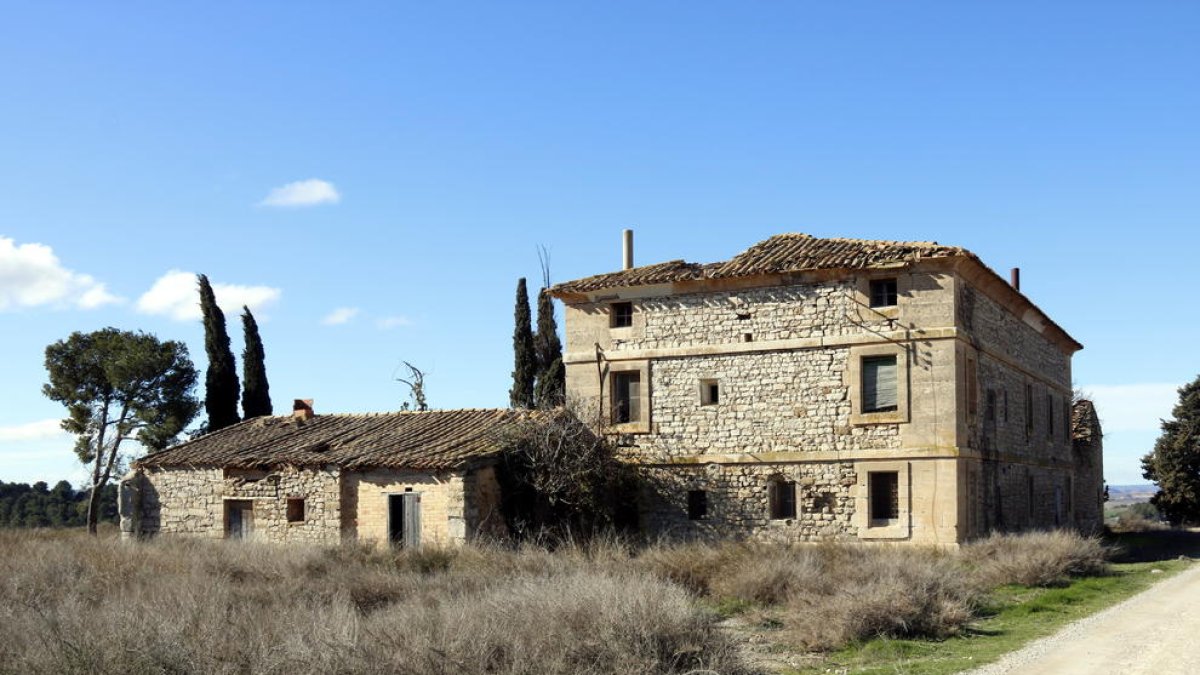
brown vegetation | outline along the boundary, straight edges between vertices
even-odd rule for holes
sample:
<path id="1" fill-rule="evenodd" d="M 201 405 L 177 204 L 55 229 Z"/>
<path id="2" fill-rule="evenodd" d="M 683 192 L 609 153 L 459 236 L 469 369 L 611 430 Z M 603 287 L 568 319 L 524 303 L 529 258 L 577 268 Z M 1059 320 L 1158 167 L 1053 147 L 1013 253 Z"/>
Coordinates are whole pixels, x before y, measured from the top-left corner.
<path id="1" fill-rule="evenodd" d="M 65 533 L 0 531 L 0 626 L 0 672 L 510 673 L 747 672 L 717 615 L 703 607 L 724 607 L 794 648 L 824 650 L 878 635 L 939 638 L 963 630 L 987 589 L 1001 583 L 1048 584 L 1072 575 L 1102 573 L 1105 551 L 1096 541 L 1065 533 L 995 536 L 954 553 L 914 547 L 829 544 L 806 546 L 743 543 L 662 545 L 636 550 L 614 541 L 548 550 L 477 548 L 384 552 L 353 545 L 325 549 L 164 539 L 137 546 Z"/>

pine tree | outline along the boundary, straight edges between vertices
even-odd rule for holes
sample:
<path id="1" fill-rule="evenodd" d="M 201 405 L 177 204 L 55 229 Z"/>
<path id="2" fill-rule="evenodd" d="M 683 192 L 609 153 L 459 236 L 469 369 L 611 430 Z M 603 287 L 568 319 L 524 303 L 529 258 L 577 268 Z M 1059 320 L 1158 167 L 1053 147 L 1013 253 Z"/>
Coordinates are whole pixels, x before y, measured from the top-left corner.
<path id="1" fill-rule="evenodd" d="M 265 354 L 257 323 L 246 305 L 242 317 L 244 332 L 245 347 L 243 352 L 242 407 L 245 419 L 271 415 L 273 410 L 269 392 L 269 385 L 265 369 Z"/>
<path id="2" fill-rule="evenodd" d="M 1200 522 L 1200 376 L 1195 381 L 1179 389 L 1179 403 L 1174 407 L 1172 419 L 1162 422 L 1162 433 L 1156 442 L 1153 450 L 1142 459 L 1143 476 L 1156 483 L 1159 489 L 1150 502 L 1174 524 Z"/>
<path id="3" fill-rule="evenodd" d="M 517 285 L 515 315 L 515 324 L 513 336 L 514 358 L 513 384 L 510 393 L 510 406 L 517 408 L 533 408 L 535 404 L 535 381 L 537 369 L 537 359 L 532 330 L 528 294 L 525 278 L 520 278 Z"/>
<path id="4" fill-rule="evenodd" d="M 557 331 L 553 301 L 545 287 L 539 294 L 537 309 L 537 331 L 534 339 L 538 366 L 536 393 L 537 407 L 547 409 L 557 407 L 565 401 L 565 374 L 562 358 L 562 346 Z"/>
<path id="5" fill-rule="evenodd" d="M 202 314 L 205 331 L 205 345 L 208 361 L 206 376 L 205 407 L 208 417 L 207 430 L 213 432 L 236 423 L 240 420 L 238 410 L 239 385 L 234 358 L 226 328 L 225 316 L 217 304 L 212 288 L 207 277 L 201 273 L 198 277 Z"/>

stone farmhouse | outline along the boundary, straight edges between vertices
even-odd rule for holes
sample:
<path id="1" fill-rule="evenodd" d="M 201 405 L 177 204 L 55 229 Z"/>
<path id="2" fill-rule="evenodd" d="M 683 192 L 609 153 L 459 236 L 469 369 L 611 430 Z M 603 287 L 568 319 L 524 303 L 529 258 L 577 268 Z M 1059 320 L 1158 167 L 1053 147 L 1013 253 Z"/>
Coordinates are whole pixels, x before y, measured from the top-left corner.
<path id="1" fill-rule="evenodd" d="M 632 235 L 626 230 L 625 269 L 556 285 L 549 292 L 565 303 L 567 391 L 572 402 L 600 417 L 600 426 L 618 441 L 623 459 L 636 464 L 647 481 L 639 500 L 640 520 L 647 533 L 683 536 L 750 537 L 797 541 L 835 538 L 954 545 L 995 530 L 1061 527 L 1095 530 L 1102 524 L 1102 452 L 1100 426 L 1090 403 L 1073 404 L 1071 358 L 1082 346 L 1020 291 L 1017 272 L 1008 283 L 966 249 L 932 243 L 872 241 L 785 234 L 772 237 L 727 261 L 708 264 L 673 261 L 639 267 L 632 266 Z"/>
<path id="2" fill-rule="evenodd" d="M 315 415 L 310 401 L 296 401 L 294 415 L 255 418 L 141 458 L 121 483 L 122 536 L 132 538 L 159 534 L 222 538 L 253 537 L 267 541 L 337 544 L 346 539 L 415 547 L 423 543 L 458 544 L 480 536 L 506 535 L 495 468 L 497 449 L 494 444 L 496 430 L 517 417 L 509 410 L 464 410 L 353 415 Z"/>

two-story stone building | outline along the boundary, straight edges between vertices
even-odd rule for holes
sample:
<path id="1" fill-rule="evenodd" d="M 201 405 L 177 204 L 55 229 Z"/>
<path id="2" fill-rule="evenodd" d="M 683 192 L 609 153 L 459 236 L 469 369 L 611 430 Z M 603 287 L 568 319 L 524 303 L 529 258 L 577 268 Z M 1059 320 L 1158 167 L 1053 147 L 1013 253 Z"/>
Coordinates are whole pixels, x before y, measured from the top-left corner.
<path id="1" fill-rule="evenodd" d="M 676 261 L 633 268 L 627 254 L 626 269 L 560 284 L 549 291 L 565 303 L 567 394 L 582 410 L 598 411 L 628 461 L 638 464 L 648 483 L 639 500 L 640 516 L 648 532 L 689 536 L 749 536 L 798 541 L 834 537 L 953 545 L 989 531 L 1064 526 L 1093 530 L 1101 525 L 1102 462 L 1098 423 L 1091 408 L 1072 410 L 1071 357 L 1082 346 L 1026 297 L 965 249 L 933 243 L 825 239 L 786 233 L 769 239 L 724 262 L 701 264 Z"/>

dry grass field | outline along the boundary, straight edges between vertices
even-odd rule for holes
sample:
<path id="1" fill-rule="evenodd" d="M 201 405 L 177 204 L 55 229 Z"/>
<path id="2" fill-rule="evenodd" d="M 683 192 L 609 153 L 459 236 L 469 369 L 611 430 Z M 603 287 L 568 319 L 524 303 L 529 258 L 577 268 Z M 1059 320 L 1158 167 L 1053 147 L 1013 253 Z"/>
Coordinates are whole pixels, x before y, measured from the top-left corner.
<path id="1" fill-rule="evenodd" d="M 875 635 L 940 638 L 957 633 L 972 620 L 983 595 L 1000 583 L 1059 584 L 1072 575 L 1103 573 L 1106 550 L 1096 541 L 1062 533 L 996 537 L 951 553 L 925 549 L 829 544 L 799 547 L 761 544 L 667 545 L 638 549 L 613 541 L 555 550 L 487 548 L 382 552 L 355 546 L 312 548 L 206 541 L 160 540 L 138 545 L 121 544 L 111 535 L 93 539 L 74 531 L 4 531 L 0 536 L 0 673 L 754 673 L 733 635 L 717 624 L 728 615 L 773 628 L 782 649 L 826 650 Z"/>

